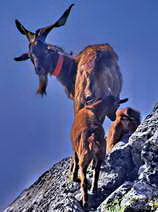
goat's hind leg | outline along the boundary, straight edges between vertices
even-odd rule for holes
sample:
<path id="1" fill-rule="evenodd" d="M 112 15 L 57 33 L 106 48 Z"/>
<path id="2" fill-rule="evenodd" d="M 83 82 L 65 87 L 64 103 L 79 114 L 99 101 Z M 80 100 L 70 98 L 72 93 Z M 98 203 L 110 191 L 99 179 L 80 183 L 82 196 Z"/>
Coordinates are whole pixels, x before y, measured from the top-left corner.
<path id="1" fill-rule="evenodd" d="M 90 162 L 90 160 L 87 161 L 83 159 L 79 164 L 80 172 L 81 187 L 82 199 L 82 203 L 83 207 L 86 207 L 84 208 L 88 207 L 88 190 L 87 186 L 88 187 L 86 175 L 87 169 Z"/>
<path id="2" fill-rule="evenodd" d="M 80 182 L 80 179 L 78 177 L 79 163 L 79 160 L 77 154 L 75 153 L 74 152 L 73 163 L 71 168 L 72 172 L 72 180 L 75 182 Z"/>
<path id="3" fill-rule="evenodd" d="M 91 188 L 92 193 L 96 193 L 98 188 L 98 182 L 100 170 L 101 165 L 102 161 L 103 160 L 98 159 L 96 162 L 95 166 L 97 167 L 94 168 L 93 175 L 92 190 Z"/>

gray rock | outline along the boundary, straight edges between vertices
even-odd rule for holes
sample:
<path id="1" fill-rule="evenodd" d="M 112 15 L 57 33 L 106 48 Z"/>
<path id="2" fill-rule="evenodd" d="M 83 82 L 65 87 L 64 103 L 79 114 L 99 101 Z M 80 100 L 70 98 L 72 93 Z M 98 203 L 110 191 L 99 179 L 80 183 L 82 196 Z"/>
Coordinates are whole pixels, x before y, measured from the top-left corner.
<path id="1" fill-rule="evenodd" d="M 88 211 L 106 212 L 111 211 L 121 212 L 125 211 L 129 212 L 134 211 L 142 212 L 153 211 L 158 211 L 158 104 L 156 104 L 152 113 L 147 116 L 146 118 L 136 131 L 130 138 L 128 143 L 121 141 L 115 146 L 112 152 L 105 157 L 104 165 L 102 164 L 99 180 L 99 185 L 98 192 L 96 195 L 89 193 L 89 207 Z M 56 164 L 52 168 L 46 172 L 29 188 L 23 191 L 17 198 L 4 212 L 72 212 L 81 212 L 85 211 L 80 205 L 81 196 L 79 183 L 72 183 L 69 168 L 71 159 L 67 158 Z M 91 186 L 92 176 L 92 170 L 89 168 L 87 173 L 89 184 Z"/>

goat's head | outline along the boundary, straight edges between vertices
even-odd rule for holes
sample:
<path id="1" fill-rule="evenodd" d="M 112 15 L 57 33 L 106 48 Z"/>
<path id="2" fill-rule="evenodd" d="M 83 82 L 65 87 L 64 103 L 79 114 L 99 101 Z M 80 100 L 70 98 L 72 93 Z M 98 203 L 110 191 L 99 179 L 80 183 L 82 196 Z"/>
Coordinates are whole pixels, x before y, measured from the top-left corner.
<path id="1" fill-rule="evenodd" d="M 128 101 L 128 98 L 123 99 L 119 99 L 109 96 L 108 98 L 108 102 L 107 100 L 109 111 L 108 109 L 107 115 L 110 120 L 113 121 L 116 119 L 116 112 L 119 107 L 120 107 L 120 105 Z"/>
<path id="2" fill-rule="evenodd" d="M 91 99 L 91 101 L 86 103 L 87 104 L 86 107 L 92 110 L 94 110 L 98 117 L 101 121 L 104 120 L 104 116 L 107 115 L 110 120 L 114 121 L 116 118 L 116 112 L 120 105 L 121 104 L 122 104 L 128 101 L 128 98 L 122 99 L 117 98 L 112 96 L 107 96 L 109 97 L 100 98 L 96 100 L 92 101 Z"/>
<path id="3" fill-rule="evenodd" d="M 28 30 L 17 20 L 15 21 L 17 29 L 21 32 L 20 33 L 26 36 L 29 42 L 29 49 L 28 53 L 25 53 L 18 57 L 14 58 L 17 61 L 23 61 L 28 59 L 32 59 L 31 60 L 35 68 L 35 70 L 39 77 L 39 87 L 36 92 L 42 94 L 40 95 L 46 94 L 47 80 L 48 71 L 49 67 L 52 63 L 52 61 L 55 62 L 57 58 L 57 51 L 62 51 L 61 49 L 56 47 L 57 46 L 50 46 L 45 43 L 46 38 L 49 32 L 54 28 L 59 27 L 65 25 L 67 19 L 70 13 L 71 9 L 74 4 L 71 4 L 71 5 L 64 13 L 54 24 L 38 29 L 35 33 Z M 53 50 L 50 54 L 49 52 L 49 47 Z"/>
<path id="4" fill-rule="evenodd" d="M 122 118 L 122 117 L 126 119 L 130 122 L 130 126 L 134 129 L 135 132 L 135 130 L 141 122 L 141 116 L 139 111 L 137 111 L 130 107 L 125 107 L 127 108 L 117 110 L 116 115 L 116 117 L 120 118 L 118 117 Z"/>

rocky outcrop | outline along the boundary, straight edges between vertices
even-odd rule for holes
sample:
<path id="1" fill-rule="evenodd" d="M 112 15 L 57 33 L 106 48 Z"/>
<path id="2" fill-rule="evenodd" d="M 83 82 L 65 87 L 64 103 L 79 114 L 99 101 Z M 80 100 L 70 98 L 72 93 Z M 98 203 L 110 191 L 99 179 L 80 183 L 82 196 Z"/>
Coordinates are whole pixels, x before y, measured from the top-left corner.
<path id="1" fill-rule="evenodd" d="M 146 118 L 136 131 L 130 138 L 128 143 L 126 144 L 120 141 L 113 150 L 112 153 L 107 155 L 101 169 L 98 192 L 95 196 L 89 192 L 89 207 L 88 211 L 108 212 L 113 211 L 119 212 L 124 211 L 128 212 L 135 211 L 141 212 L 154 211 L 158 211 L 158 103 L 154 108 L 153 112 L 149 115 Z M 69 169 L 71 158 L 67 158 L 56 164 L 52 168 L 46 172 L 29 188 L 23 191 L 19 196 L 4 212 L 60 212 L 81 212 L 85 210 L 80 205 L 81 194 L 79 188 L 79 184 L 71 181 L 71 177 Z M 89 168 L 87 173 L 90 184 L 91 184 L 92 172 L 90 168 Z"/>

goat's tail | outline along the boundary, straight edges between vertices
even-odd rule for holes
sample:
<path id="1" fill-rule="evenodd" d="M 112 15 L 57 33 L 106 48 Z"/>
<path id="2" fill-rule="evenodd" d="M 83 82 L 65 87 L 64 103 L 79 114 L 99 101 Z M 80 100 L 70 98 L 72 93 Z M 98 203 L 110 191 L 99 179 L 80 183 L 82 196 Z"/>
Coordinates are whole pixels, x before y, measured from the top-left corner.
<path id="1" fill-rule="evenodd" d="M 86 131 L 85 131 L 83 132 L 82 132 L 79 141 L 80 139 L 80 149 L 84 151 L 85 152 L 97 152 L 99 151 L 99 147 L 98 143 L 100 143 L 96 141 L 96 137 L 95 133 L 88 134 L 90 133 Z"/>
<path id="2" fill-rule="evenodd" d="M 97 139 L 95 133 L 92 133 L 88 138 L 88 146 L 90 151 L 92 152 L 92 151 L 96 154 L 100 152 L 100 143 Z"/>

